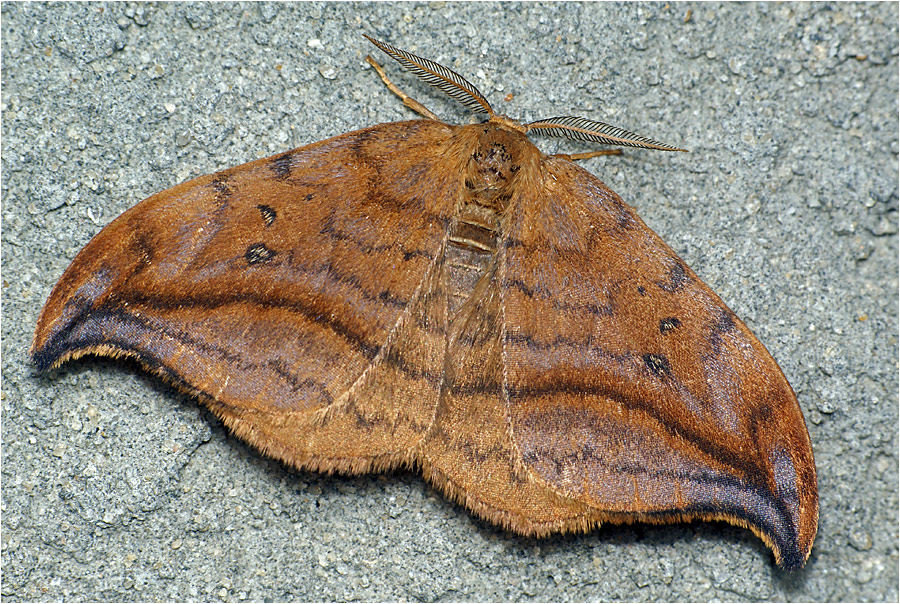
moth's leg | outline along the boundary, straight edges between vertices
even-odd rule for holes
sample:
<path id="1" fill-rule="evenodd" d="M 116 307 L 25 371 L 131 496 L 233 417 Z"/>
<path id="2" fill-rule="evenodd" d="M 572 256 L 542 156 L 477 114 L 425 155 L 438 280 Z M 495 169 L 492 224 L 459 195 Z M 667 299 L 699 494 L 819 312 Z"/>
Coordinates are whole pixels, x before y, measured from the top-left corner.
<path id="1" fill-rule="evenodd" d="M 425 117 L 436 121 L 440 121 L 438 117 L 420 103 L 410 97 L 401 90 L 389 79 L 381 66 L 368 54 L 365 61 L 372 65 L 390 91 L 396 94 L 402 100 L 405 105 L 414 111 Z"/>
<path id="2" fill-rule="evenodd" d="M 610 149 L 608 150 L 600 150 L 575 154 L 557 154 L 551 155 L 551 157 L 567 159 L 572 161 L 589 159 L 594 157 L 608 155 L 622 155 L 622 149 Z"/>

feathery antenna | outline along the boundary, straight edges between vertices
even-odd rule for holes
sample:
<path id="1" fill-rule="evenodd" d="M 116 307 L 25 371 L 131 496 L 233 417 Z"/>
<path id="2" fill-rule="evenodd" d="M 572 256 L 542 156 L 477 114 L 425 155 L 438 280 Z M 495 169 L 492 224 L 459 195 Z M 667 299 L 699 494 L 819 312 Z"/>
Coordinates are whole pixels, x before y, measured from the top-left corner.
<path id="1" fill-rule="evenodd" d="M 535 121 L 525 125 L 526 131 L 548 136 L 563 137 L 574 140 L 596 142 L 604 144 L 635 147 L 668 151 L 687 151 L 676 147 L 655 141 L 628 131 L 602 122 L 598 122 L 584 118 L 569 116 L 563 116 Z"/>
<path id="2" fill-rule="evenodd" d="M 459 74 L 437 63 L 413 54 L 363 34 L 365 38 L 394 59 L 424 82 L 439 89 L 475 113 L 497 119 L 512 121 L 508 118 L 496 115 L 488 102 L 476 87 Z M 612 145 L 671 151 L 687 152 L 686 150 L 662 143 L 605 123 L 572 116 L 560 116 L 524 124 L 525 131 L 537 134 Z M 438 119 L 431 112 L 396 89 L 376 63 L 369 58 L 387 85 L 413 109 L 431 119 Z M 587 157 L 605 153 L 594 152 L 583 155 Z"/>
<path id="3" fill-rule="evenodd" d="M 463 105 L 477 114 L 493 116 L 494 112 L 488 102 L 477 88 L 460 75 L 453 71 L 439 64 L 395 47 L 391 45 L 374 39 L 364 34 L 365 38 L 397 61 L 406 69 L 428 84 L 439 89 Z"/>

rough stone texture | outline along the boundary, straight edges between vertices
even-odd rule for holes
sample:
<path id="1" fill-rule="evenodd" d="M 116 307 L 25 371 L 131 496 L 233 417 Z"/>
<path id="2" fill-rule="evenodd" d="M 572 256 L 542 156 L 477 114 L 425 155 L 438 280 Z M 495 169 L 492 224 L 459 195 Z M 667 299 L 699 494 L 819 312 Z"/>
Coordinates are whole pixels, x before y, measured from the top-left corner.
<path id="1" fill-rule="evenodd" d="M 898 244 L 898 4 L 415 4 L 2 4 L 2 593 L 4 600 L 821 600 L 898 601 Z M 589 534 L 536 540 L 515 537 L 484 524 L 437 494 L 413 473 L 346 478 L 289 471 L 231 437 L 207 412 L 130 364 L 88 359 L 43 376 L 33 371 L 26 354 L 38 312 L 50 289 L 74 255 L 104 224 L 146 196 L 195 176 L 371 124 L 412 117 L 362 60 L 373 50 L 360 34 L 367 33 L 453 67 L 478 85 L 501 112 L 527 119 L 571 114 L 600 119 L 691 150 L 689 155 L 627 150 L 623 157 L 591 160 L 585 164 L 624 197 L 746 321 L 775 355 L 800 397 L 816 453 L 822 502 L 819 533 L 808 568 L 786 576 L 752 533 L 723 524 L 604 527 Z M 389 65 L 394 79 L 449 121 L 468 120 L 464 111 Z M 541 141 L 547 150 L 584 151 L 585 147 Z"/>

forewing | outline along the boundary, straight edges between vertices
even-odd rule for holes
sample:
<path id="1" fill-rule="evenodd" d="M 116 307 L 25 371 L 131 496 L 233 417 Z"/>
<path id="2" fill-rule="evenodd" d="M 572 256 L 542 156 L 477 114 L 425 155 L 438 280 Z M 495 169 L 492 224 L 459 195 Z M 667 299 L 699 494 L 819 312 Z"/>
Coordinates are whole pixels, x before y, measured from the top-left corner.
<path id="1" fill-rule="evenodd" d="M 430 120 L 380 125 L 199 178 L 148 198 L 109 224 L 80 252 L 55 287 L 39 319 L 31 354 L 42 369 L 87 353 L 134 356 L 143 365 L 202 398 L 242 436 L 265 451 L 297 465 L 330 470 L 359 470 L 394 464 L 428 426 L 440 381 L 434 377 L 444 356 L 443 294 L 434 276 L 461 184 L 459 176 L 442 165 L 442 150 L 451 128 Z"/>
<path id="2" fill-rule="evenodd" d="M 589 504 L 607 521 L 667 521 L 696 518 L 723 519 L 752 529 L 772 547 L 780 564 L 792 569 L 805 563 L 818 523 L 816 476 L 808 434 L 796 397 L 773 358 L 742 322 L 624 202 L 592 175 L 564 159 L 546 158 L 536 186 L 520 187 L 512 198 L 504 233 L 505 274 L 503 283 L 504 361 L 511 428 L 523 461 L 538 478 L 564 496 Z"/>

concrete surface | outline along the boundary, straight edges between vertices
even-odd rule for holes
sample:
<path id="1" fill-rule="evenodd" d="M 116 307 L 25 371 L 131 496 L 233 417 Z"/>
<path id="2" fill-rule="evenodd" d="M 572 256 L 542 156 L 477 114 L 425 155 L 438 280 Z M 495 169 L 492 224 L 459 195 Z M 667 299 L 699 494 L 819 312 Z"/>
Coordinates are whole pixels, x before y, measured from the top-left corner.
<path id="1" fill-rule="evenodd" d="M 2 4 L 2 596 L 4 600 L 767 600 L 898 601 L 898 245 L 898 4 L 436 4 Z M 749 532 L 723 524 L 604 527 L 589 534 L 536 540 L 518 538 L 486 525 L 439 495 L 414 473 L 345 478 L 286 470 L 229 435 L 210 414 L 130 364 L 88 359 L 41 376 L 28 364 L 27 350 L 40 305 L 73 256 L 103 225 L 144 197 L 187 179 L 364 126 L 411 117 L 362 60 L 371 49 L 364 32 L 450 66 L 472 80 L 503 113 L 530 119 L 570 113 L 603 120 L 693 151 L 684 155 L 628 150 L 623 157 L 594 159 L 585 165 L 621 194 L 755 331 L 780 363 L 799 396 L 814 444 L 820 482 L 821 523 L 809 565 L 791 576 L 777 569 L 767 548 Z M 448 121 L 467 120 L 466 112 L 391 66 L 392 76 Z"/>

